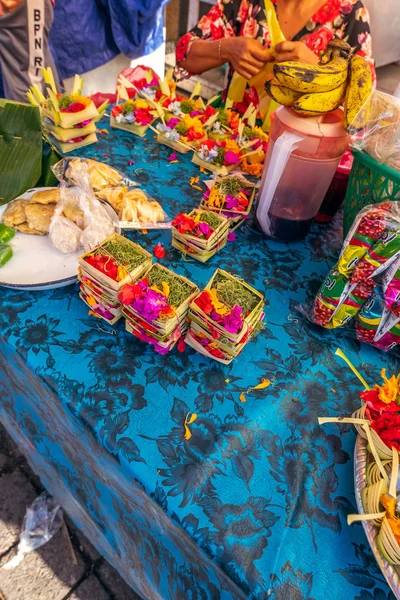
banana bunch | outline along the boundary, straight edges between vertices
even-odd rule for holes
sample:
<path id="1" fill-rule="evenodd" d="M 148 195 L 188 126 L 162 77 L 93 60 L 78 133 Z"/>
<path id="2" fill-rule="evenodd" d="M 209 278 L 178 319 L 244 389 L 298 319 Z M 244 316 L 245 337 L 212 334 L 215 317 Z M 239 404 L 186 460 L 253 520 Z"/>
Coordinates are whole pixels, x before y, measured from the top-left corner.
<path id="1" fill-rule="evenodd" d="M 266 83 L 266 90 L 270 97 L 278 103 L 290 107 L 303 116 L 317 116 L 335 110 L 344 103 L 344 124 L 347 130 L 352 126 L 357 129 L 362 128 L 363 122 L 353 122 L 363 105 L 368 99 L 372 91 L 372 78 L 370 68 L 366 60 L 358 55 L 352 55 L 351 47 L 345 42 L 338 39 L 333 39 L 317 65 L 308 65 L 291 61 L 274 64 L 274 78 Z"/>

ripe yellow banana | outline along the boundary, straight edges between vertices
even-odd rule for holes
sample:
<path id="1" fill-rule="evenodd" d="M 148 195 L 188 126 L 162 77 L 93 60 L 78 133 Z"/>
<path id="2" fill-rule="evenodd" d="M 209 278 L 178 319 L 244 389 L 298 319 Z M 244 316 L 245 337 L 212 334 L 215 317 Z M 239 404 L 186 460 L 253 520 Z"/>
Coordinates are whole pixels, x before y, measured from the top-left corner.
<path id="1" fill-rule="evenodd" d="M 276 79 L 272 79 L 265 83 L 265 88 L 269 96 L 276 102 L 282 105 L 287 106 L 292 106 L 301 95 L 302 94 L 280 84 Z"/>
<path id="2" fill-rule="evenodd" d="M 333 38 L 329 43 L 327 48 L 320 57 L 319 63 L 323 65 L 328 63 L 336 56 L 340 56 L 348 60 L 351 56 L 352 50 L 351 46 L 346 42 L 337 38 Z"/>
<path id="3" fill-rule="evenodd" d="M 359 55 L 355 55 L 351 59 L 349 67 L 350 71 L 345 101 L 345 111 L 344 122 L 346 129 L 350 129 L 356 131 L 362 129 L 365 124 L 365 115 L 361 115 L 357 118 L 358 113 L 367 101 L 371 94 L 373 85 L 371 71 L 369 65 L 365 59 Z"/>
<path id="4" fill-rule="evenodd" d="M 338 108 L 343 102 L 346 90 L 346 80 L 341 85 L 334 89 L 329 91 L 302 95 L 292 107 L 296 110 L 300 110 L 305 113 L 307 112 L 318 113 L 324 113 L 332 111 Z"/>
<path id="5" fill-rule="evenodd" d="M 347 60 L 341 57 L 336 57 L 326 65 L 309 65 L 291 61 L 274 64 L 274 76 L 281 84 L 293 90 L 304 93 L 325 92 L 335 89 L 346 81 L 348 73 L 348 64 Z"/>

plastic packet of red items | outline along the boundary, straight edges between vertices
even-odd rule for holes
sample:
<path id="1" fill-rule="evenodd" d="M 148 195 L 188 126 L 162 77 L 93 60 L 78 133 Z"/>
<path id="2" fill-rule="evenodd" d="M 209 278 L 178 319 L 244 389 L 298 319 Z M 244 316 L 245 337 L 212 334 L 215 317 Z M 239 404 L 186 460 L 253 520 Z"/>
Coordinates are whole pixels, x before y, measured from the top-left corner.
<path id="1" fill-rule="evenodd" d="M 302 310 L 310 320 L 323 327 L 330 329 L 353 326 L 358 339 L 386 351 L 394 350 L 400 343 L 400 208 L 397 202 L 385 202 L 380 204 L 367 206 L 358 215 L 344 243 L 337 263 L 331 270 L 319 289 L 311 311 Z"/>

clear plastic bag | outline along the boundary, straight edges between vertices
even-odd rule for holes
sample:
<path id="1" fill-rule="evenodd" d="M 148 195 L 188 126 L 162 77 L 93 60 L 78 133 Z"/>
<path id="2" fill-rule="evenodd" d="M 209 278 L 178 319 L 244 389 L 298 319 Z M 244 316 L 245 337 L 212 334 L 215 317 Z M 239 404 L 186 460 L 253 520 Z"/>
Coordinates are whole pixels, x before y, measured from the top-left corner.
<path id="1" fill-rule="evenodd" d="M 52 167 L 53 173 L 60 182 L 64 181 L 71 185 L 78 185 L 81 178 L 82 169 L 82 165 L 86 165 L 87 171 L 92 189 L 96 192 L 106 188 L 112 188 L 124 186 L 134 187 L 138 185 L 135 181 L 119 170 L 106 164 L 88 158 L 74 157 L 69 157 L 63 159 Z"/>
<path id="2" fill-rule="evenodd" d="M 313 322 L 328 329 L 341 328 L 354 330 L 358 340 L 372 344 L 385 351 L 400 349 L 400 208 L 397 202 L 385 202 L 380 204 L 367 206 L 358 214 L 351 229 L 344 242 L 338 261 L 323 282 L 312 306 L 300 306 L 300 312 Z"/>
<path id="3" fill-rule="evenodd" d="M 60 187 L 60 199 L 57 205 L 49 227 L 49 238 L 54 247 L 65 254 L 69 254 L 78 250 L 81 245 L 81 239 L 83 231 L 83 212 L 80 206 L 80 196 L 82 192 L 77 188 L 68 188 L 63 182 Z M 71 215 L 69 219 L 66 214 Z"/>
<path id="4" fill-rule="evenodd" d="M 352 134 L 350 141 L 350 147 L 364 151 L 380 163 L 383 163 L 395 169 L 400 170 L 400 99 L 379 91 L 374 91 L 370 98 L 365 104 L 357 116 L 351 128 Z"/>
<path id="5" fill-rule="evenodd" d="M 17 555 L 2 567 L 5 569 L 10 569 L 14 568 L 22 561 L 25 554 L 36 549 L 45 544 L 56 534 L 63 524 L 63 512 L 59 504 L 45 491 L 37 498 L 27 510 L 23 521 Z"/>

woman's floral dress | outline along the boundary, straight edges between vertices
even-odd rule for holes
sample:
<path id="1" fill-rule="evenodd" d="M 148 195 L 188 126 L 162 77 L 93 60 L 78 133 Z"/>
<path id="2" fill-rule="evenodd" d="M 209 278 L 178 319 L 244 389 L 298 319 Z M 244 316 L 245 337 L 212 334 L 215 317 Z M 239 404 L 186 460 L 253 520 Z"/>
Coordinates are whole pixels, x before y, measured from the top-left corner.
<path id="1" fill-rule="evenodd" d="M 329 42 L 335 36 L 348 42 L 356 51 L 370 62 L 374 78 L 375 74 L 372 57 L 371 38 L 368 12 L 360 0 L 329 0 L 317 11 L 304 28 L 295 35 L 291 40 L 304 42 L 315 54 L 319 55 L 326 49 Z M 226 37 L 243 36 L 256 39 L 268 48 L 270 44 L 270 37 L 265 16 L 264 0 L 217 0 L 217 4 L 211 8 L 207 15 L 202 17 L 195 28 L 181 37 L 177 44 L 176 53 L 177 62 L 183 61 L 187 56 L 195 39 L 216 40 Z M 177 68 L 175 74 L 178 79 L 182 79 L 191 75 L 183 69 Z M 273 0 L 276 5 L 280 0 Z M 233 73 L 230 69 L 230 78 Z"/>

